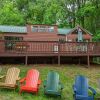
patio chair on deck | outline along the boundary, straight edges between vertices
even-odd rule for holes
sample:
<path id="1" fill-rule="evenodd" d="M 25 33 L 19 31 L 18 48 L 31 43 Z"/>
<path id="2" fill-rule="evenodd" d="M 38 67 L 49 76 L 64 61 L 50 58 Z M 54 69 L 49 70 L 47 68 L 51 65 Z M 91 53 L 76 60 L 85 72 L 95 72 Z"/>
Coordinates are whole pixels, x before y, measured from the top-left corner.
<path id="1" fill-rule="evenodd" d="M 4 88 L 15 89 L 17 85 L 16 83 L 18 79 L 19 81 L 19 77 L 20 69 L 19 69 L 15 67 L 11 67 L 13 68 L 9 68 L 6 75 L 2 76 L 0 76 L 0 79 L 5 80 L 3 81 L 5 82 L 0 82 L 0 88 Z M 5 78 L 6 79 L 4 79 L 4 78 Z"/>

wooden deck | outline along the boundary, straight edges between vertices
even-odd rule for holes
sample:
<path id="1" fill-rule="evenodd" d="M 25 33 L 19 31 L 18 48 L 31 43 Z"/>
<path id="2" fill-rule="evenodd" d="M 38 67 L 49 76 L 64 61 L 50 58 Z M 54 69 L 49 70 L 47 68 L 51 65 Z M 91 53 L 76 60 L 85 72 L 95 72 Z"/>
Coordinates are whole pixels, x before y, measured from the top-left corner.
<path id="1" fill-rule="evenodd" d="M 77 42 L 79 43 L 75 42 L 66 42 L 50 41 L 6 41 L 0 40 L 0 57 L 21 57 L 19 56 L 23 57 L 25 56 L 27 61 L 27 57 L 30 56 L 57 56 L 59 60 L 58 62 L 60 62 L 60 56 L 80 56 L 84 57 L 82 56 L 87 56 L 89 60 L 89 57 L 93 57 L 96 56 L 100 57 L 100 42 Z"/>

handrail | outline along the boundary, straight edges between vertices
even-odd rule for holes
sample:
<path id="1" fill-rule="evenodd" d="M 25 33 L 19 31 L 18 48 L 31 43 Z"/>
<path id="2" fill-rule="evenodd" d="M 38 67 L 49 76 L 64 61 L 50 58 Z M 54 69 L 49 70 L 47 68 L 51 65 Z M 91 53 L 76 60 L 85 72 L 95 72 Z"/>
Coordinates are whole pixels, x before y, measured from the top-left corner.
<path id="1" fill-rule="evenodd" d="M 29 54 L 31 53 L 35 53 L 39 54 L 38 53 L 42 54 L 46 53 L 44 54 L 51 54 L 66 55 L 72 54 L 72 55 L 74 54 L 79 55 L 77 54 L 82 55 L 80 54 L 85 55 L 89 55 L 87 54 L 91 55 L 96 54 L 100 55 L 100 42 L 68 42 L 52 41 L 16 41 L 0 40 L 0 53 L 4 54 L 3 53 L 7 54 L 5 53 L 11 53 L 13 54 L 18 53 L 16 54 L 21 53 L 19 54 L 23 53 L 21 54 L 25 53 Z"/>

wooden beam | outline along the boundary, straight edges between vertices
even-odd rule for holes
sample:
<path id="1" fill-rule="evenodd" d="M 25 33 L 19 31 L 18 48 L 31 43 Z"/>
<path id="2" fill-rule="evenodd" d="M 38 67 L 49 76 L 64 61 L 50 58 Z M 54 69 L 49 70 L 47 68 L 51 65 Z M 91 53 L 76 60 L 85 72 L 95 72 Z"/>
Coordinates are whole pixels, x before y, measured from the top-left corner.
<path id="1" fill-rule="evenodd" d="M 29 64 L 28 63 L 28 56 L 25 56 L 25 65 Z"/>
<path id="2" fill-rule="evenodd" d="M 89 52 L 90 46 L 88 42 L 87 45 L 87 67 L 90 67 L 90 61 Z"/>
<path id="3" fill-rule="evenodd" d="M 60 66 L 60 55 L 58 55 L 58 66 Z"/>
<path id="4" fill-rule="evenodd" d="M 87 64 L 89 68 L 90 66 L 90 58 L 88 54 L 87 59 Z"/>
<path id="5" fill-rule="evenodd" d="M 82 58 L 78 58 L 78 63 L 80 66 L 81 62 L 80 64 L 81 61 L 79 60 Z"/>
<path id="6" fill-rule="evenodd" d="M 60 66 L 60 40 L 58 43 L 58 66 Z"/>

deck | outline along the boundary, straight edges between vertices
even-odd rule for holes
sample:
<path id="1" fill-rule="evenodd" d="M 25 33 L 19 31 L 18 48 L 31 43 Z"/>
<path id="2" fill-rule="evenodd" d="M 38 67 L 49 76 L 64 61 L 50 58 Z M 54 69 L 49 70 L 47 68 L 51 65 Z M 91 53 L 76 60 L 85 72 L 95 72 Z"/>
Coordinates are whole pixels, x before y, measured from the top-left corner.
<path id="1" fill-rule="evenodd" d="M 63 42 L 53 41 L 8 41 L 0 40 L 0 57 L 18 57 L 22 56 L 20 57 L 26 56 L 24 57 L 35 56 L 48 56 L 46 57 L 53 56 L 57 56 L 59 59 L 60 61 L 60 56 L 82 56 L 80 57 L 87 56 L 89 59 L 89 57 L 93 57 L 95 56 L 100 57 L 100 42 L 67 42 L 61 41 Z M 27 61 L 27 58 L 26 59 Z"/>

